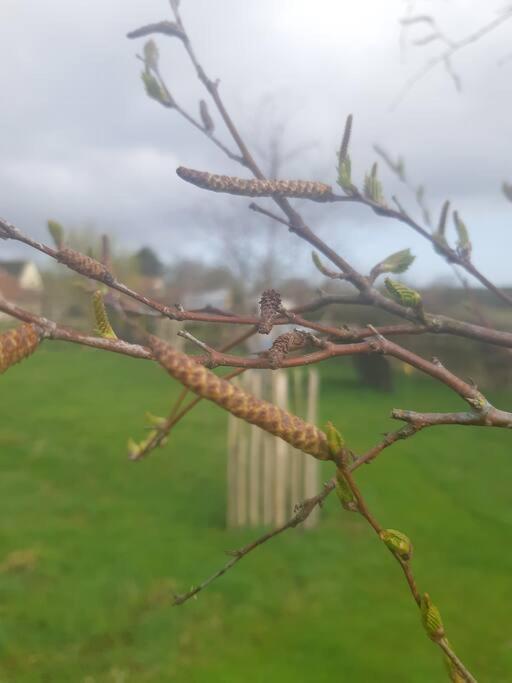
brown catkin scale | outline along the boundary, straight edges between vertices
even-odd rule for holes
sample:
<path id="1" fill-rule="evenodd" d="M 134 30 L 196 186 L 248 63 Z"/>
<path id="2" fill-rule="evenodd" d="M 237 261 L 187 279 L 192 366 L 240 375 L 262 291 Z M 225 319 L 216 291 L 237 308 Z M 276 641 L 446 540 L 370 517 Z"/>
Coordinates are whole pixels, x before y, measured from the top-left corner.
<path id="1" fill-rule="evenodd" d="M 279 367 L 287 354 L 299 349 L 303 347 L 307 344 L 309 335 L 298 330 L 295 330 L 281 335 L 275 340 L 266 355 L 269 360 L 271 367 L 275 369 Z"/>
<path id="2" fill-rule="evenodd" d="M 249 423 L 254 424 L 282 439 L 296 448 L 322 460 L 329 460 L 331 457 L 325 434 L 315 426 L 268 402 L 258 399 L 215 374 L 185 354 L 176 350 L 165 342 L 153 336 L 148 336 L 148 343 L 156 360 L 166 369 L 168 373 L 197 395 L 215 403 L 231 413 Z"/>
<path id="3" fill-rule="evenodd" d="M 25 323 L 18 327 L 7 331 L 0 336 L 0 374 L 5 372 L 8 368 L 29 356 L 35 351 L 40 342 L 41 338 L 38 328 L 32 324 Z"/>
<path id="4" fill-rule="evenodd" d="M 212 191 L 254 197 L 262 197 L 276 195 L 283 197 L 304 198 L 316 201 L 321 201 L 330 198 L 332 194 L 332 186 L 320 182 L 296 180 L 271 180 L 249 179 L 213 174 L 183 167 L 179 167 L 176 172 L 179 177 L 199 187 Z"/>
<path id="5" fill-rule="evenodd" d="M 281 295 L 274 289 L 267 289 L 262 294 L 259 302 L 260 314 L 260 322 L 258 326 L 258 332 L 261 334 L 269 334 L 273 326 L 273 320 L 278 316 L 281 311 L 282 305 Z"/>
<path id="6" fill-rule="evenodd" d="M 63 263 L 73 270 L 86 276 L 105 283 L 106 284 L 113 284 L 114 278 L 105 265 L 93 258 L 69 248 L 63 248 L 58 250 L 56 258 L 59 262 Z"/>

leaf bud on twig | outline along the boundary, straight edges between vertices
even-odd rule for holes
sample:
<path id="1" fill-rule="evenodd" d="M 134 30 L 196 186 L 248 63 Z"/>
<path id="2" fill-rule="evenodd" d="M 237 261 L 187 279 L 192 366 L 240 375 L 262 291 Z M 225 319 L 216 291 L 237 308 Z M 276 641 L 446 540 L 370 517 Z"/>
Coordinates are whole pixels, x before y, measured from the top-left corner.
<path id="1" fill-rule="evenodd" d="M 415 257 L 408 248 L 392 254 L 372 268 L 370 276 L 373 281 L 382 273 L 388 273 L 399 274 L 407 271 L 410 266 L 414 261 Z"/>
<path id="2" fill-rule="evenodd" d="M 200 100 L 200 104 L 199 108 L 200 112 L 200 116 L 202 121 L 205 132 L 209 134 L 214 130 L 214 123 L 209 112 L 207 104 L 205 100 Z"/>
<path id="3" fill-rule="evenodd" d="M 472 247 L 467 228 L 465 224 L 459 216 L 457 211 L 454 211 L 453 217 L 458 237 L 457 248 L 457 252 L 460 257 L 465 260 L 469 260 L 471 256 Z"/>
<path id="4" fill-rule="evenodd" d="M 393 529 L 383 529 L 379 534 L 380 538 L 391 551 L 402 560 L 407 561 L 412 557 L 413 547 L 409 538 L 401 532 Z"/>
<path id="5" fill-rule="evenodd" d="M 366 198 L 376 203 L 383 205 L 385 204 L 382 187 L 382 185 L 378 178 L 378 165 L 376 161 L 372 167 L 371 171 L 365 175 L 364 188 L 364 194 Z"/>
<path id="6" fill-rule="evenodd" d="M 336 480 L 335 491 L 343 507 L 348 511 L 355 512 L 358 510 L 358 505 L 357 500 L 341 469 L 339 467 L 336 472 Z"/>
<path id="7" fill-rule="evenodd" d="M 389 278 L 385 278 L 385 284 L 386 288 L 393 298 L 399 303 L 410 308 L 419 309 L 422 307 L 422 302 L 421 295 L 416 291 L 397 281 L 392 280 Z"/>
<path id="8" fill-rule="evenodd" d="M 437 642 L 445 636 L 444 628 L 439 610 L 432 602 L 428 593 L 424 593 L 422 597 L 420 606 L 423 625 L 428 635 L 433 641 Z"/>
<path id="9" fill-rule="evenodd" d="M 47 225 L 49 233 L 51 236 L 57 249 L 61 249 L 63 245 L 64 237 L 64 230 L 61 224 L 56 221 L 52 220 L 48 220 Z"/>
<path id="10" fill-rule="evenodd" d="M 148 70 L 158 70 L 159 54 L 158 46 L 154 40 L 150 39 L 145 43 L 144 48 L 144 59 L 146 66 Z"/>

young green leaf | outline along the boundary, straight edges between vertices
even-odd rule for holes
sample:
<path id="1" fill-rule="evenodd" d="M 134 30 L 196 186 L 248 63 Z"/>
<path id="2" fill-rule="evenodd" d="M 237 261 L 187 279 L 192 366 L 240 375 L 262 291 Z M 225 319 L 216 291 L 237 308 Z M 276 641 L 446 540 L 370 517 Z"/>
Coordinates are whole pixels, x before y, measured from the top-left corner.
<path id="1" fill-rule="evenodd" d="M 62 248 L 63 244 L 64 236 L 64 230 L 61 224 L 56 221 L 52 220 L 48 220 L 47 224 L 48 230 L 53 240 L 55 245 L 58 249 Z"/>
<path id="2" fill-rule="evenodd" d="M 165 106 L 171 106 L 171 103 L 165 92 L 153 74 L 146 70 L 141 73 L 141 77 L 148 97 L 152 98 Z"/>
<path id="3" fill-rule="evenodd" d="M 358 507 L 357 500 L 344 475 L 341 469 L 339 467 L 336 472 L 336 480 L 335 491 L 342 505 L 345 509 L 353 512 L 357 511 Z"/>
<path id="4" fill-rule="evenodd" d="M 379 275 L 383 273 L 390 273 L 399 274 L 405 272 L 415 260 L 415 256 L 411 252 L 409 248 L 393 253 L 374 267 L 371 272 L 371 277 L 373 281 Z"/>
<path id="5" fill-rule="evenodd" d="M 365 175 L 364 188 L 364 194 L 367 199 L 379 204 L 385 204 L 384 199 L 382 185 L 378 177 L 378 165 L 376 161 L 372 167 L 371 171 Z"/>
<path id="6" fill-rule="evenodd" d="M 144 58 L 147 69 L 156 71 L 158 68 L 159 55 L 159 51 L 156 43 L 152 38 L 145 43 L 144 48 Z"/>
<path id="7" fill-rule="evenodd" d="M 334 456 L 343 448 L 345 442 L 339 430 L 335 427 L 330 420 L 326 425 L 325 432 L 330 453 Z"/>
<path id="8" fill-rule="evenodd" d="M 453 215 L 456 230 L 458 235 L 457 252 L 463 259 L 469 259 L 471 255 L 472 247 L 466 225 L 459 216 L 456 210 Z"/>

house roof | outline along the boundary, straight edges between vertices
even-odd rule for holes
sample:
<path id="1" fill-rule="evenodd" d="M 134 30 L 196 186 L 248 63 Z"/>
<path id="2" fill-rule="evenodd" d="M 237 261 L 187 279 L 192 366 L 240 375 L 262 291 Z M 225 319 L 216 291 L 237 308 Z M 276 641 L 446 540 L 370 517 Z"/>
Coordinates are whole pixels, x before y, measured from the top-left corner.
<path id="1" fill-rule="evenodd" d="M 0 269 L 7 271 L 11 276 L 18 277 L 21 273 L 23 269 L 29 262 L 27 261 L 0 261 Z"/>
<path id="2" fill-rule="evenodd" d="M 17 279 L 0 266 L 0 295 L 12 301 L 19 300 L 23 293 L 23 291 L 20 286 Z"/>

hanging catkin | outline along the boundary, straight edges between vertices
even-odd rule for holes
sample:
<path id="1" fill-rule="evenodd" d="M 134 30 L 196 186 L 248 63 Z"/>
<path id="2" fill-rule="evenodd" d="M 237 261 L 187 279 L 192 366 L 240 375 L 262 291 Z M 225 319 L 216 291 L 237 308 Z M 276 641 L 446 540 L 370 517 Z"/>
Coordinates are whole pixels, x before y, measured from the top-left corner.
<path id="1" fill-rule="evenodd" d="M 296 448 L 322 460 L 327 460 L 331 458 L 326 435 L 314 425 L 306 422 L 294 415 L 266 401 L 258 399 L 215 374 L 185 354 L 180 352 L 161 340 L 153 336 L 148 336 L 148 343 L 156 360 L 175 378 L 194 393 L 217 404 L 237 417 L 281 438 Z"/>

